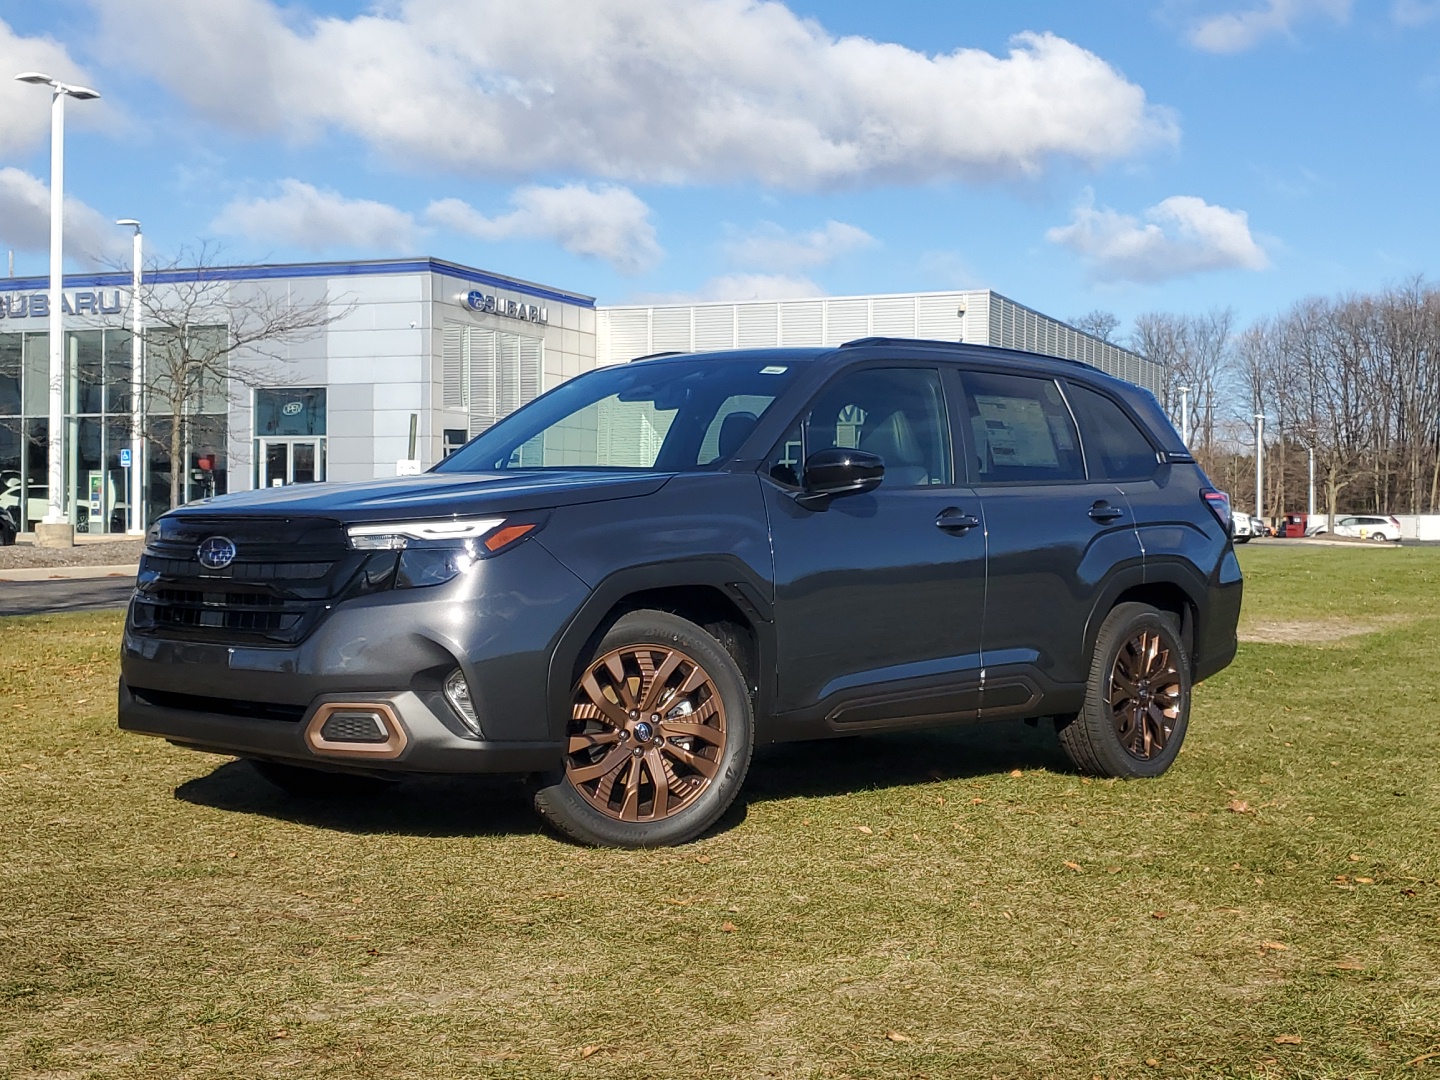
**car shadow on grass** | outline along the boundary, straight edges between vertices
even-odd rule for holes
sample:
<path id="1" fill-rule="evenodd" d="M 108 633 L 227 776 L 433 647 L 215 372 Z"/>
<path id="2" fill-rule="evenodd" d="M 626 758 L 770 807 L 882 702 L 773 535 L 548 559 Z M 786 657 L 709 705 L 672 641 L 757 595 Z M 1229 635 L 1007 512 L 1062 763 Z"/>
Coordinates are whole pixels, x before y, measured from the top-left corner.
<path id="1" fill-rule="evenodd" d="M 762 747 L 757 750 L 742 793 L 710 833 L 725 833 L 743 822 L 750 804 L 796 798 L 833 796 L 863 790 L 901 789 L 949 779 L 1002 775 L 1014 769 L 1071 772 L 1048 722 L 1034 727 L 1019 723 L 994 723 L 947 730 L 869 736 Z M 234 813 L 259 815 L 298 824 L 349 833 L 447 837 L 453 836 L 528 835 L 544 831 L 531 807 L 525 783 L 511 776 L 414 777 L 356 797 L 298 797 L 274 787 L 243 761 L 231 761 L 178 786 L 174 796 L 181 801 Z"/>
<path id="2" fill-rule="evenodd" d="M 1060 747 L 1051 724 L 1043 720 L 1037 726 L 1016 722 L 978 724 L 949 729 L 865 736 L 810 742 L 781 744 L 757 750 L 741 799 L 753 802 L 837 795 L 850 791 L 902 788 L 943 780 L 1002 775 L 1015 769 L 1072 772 L 1073 768 Z"/>
<path id="3" fill-rule="evenodd" d="M 358 834 L 386 834 L 441 837 L 530 834 L 542 831 L 522 783 L 512 776 L 415 777 L 356 795 L 324 797 L 299 796 L 282 791 L 260 776 L 245 761 L 230 761 L 175 788 L 175 797 L 181 801 L 234 813 L 258 815 L 314 827 Z"/>

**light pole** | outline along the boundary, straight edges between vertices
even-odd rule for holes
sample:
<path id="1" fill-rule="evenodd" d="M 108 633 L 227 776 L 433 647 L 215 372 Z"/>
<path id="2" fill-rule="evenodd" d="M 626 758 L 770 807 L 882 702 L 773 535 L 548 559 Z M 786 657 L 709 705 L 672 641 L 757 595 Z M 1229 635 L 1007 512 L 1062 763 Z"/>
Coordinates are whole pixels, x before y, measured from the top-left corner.
<path id="1" fill-rule="evenodd" d="M 1265 415 L 1258 412 L 1255 414 L 1256 428 L 1256 448 L 1255 452 L 1256 468 L 1256 518 L 1263 518 L 1264 445 L 1263 439 Z"/>
<path id="2" fill-rule="evenodd" d="M 99 98 L 99 93 L 89 88 L 66 84 L 40 72 L 25 72 L 14 76 L 18 81 L 50 86 L 52 90 L 52 132 L 50 189 L 51 215 L 48 328 L 49 344 L 48 505 L 43 524 L 48 526 L 49 539 L 62 545 L 73 544 L 73 527 L 62 529 L 68 522 L 64 505 L 64 417 L 65 355 L 63 333 L 63 158 L 64 104 L 67 96 L 86 101 Z"/>
<path id="3" fill-rule="evenodd" d="M 1190 416 L 1188 404 L 1188 397 L 1191 391 L 1190 386 L 1182 386 L 1177 388 L 1182 398 L 1181 414 L 1182 426 L 1182 440 L 1188 450 L 1190 441 Z"/>
<path id="4" fill-rule="evenodd" d="M 1312 445 L 1308 448 L 1309 466 L 1307 514 L 1307 529 L 1315 515 L 1315 470 L 1314 449 Z"/>
<path id="5" fill-rule="evenodd" d="M 116 225 L 133 227 L 132 276 L 132 294 L 131 459 L 128 526 L 127 531 L 133 535 L 142 535 L 145 530 L 143 494 L 144 474 L 142 347 L 142 313 L 141 302 L 143 239 L 141 223 L 134 219 L 118 219 Z"/>

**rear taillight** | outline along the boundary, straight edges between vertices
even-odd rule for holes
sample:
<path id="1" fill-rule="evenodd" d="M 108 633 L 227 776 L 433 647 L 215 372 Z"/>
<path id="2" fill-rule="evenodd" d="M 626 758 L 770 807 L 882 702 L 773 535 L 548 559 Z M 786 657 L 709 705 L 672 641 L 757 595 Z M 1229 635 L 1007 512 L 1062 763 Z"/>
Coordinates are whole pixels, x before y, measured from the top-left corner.
<path id="1" fill-rule="evenodd" d="M 1398 536 L 1401 525 L 1398 519 L 1392 515 L 1388 519 L 1392 526 L 1396 531 Z"/>
<path id="2" fill-rule="evenodd" d="M 1226 493 L 1210 488 L 1201 489 L 1200 496 L 1228 534 L 1231 528 L 1231 510 L 1229 497 Z"/>

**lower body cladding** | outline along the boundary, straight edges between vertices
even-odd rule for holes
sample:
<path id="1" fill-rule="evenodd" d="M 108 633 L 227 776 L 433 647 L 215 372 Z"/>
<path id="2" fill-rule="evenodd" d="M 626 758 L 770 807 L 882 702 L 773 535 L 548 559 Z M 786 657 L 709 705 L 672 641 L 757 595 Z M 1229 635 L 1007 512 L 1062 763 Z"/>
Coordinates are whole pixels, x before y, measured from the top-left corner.
<path id="1" fill-rule="evenodd" d="M 560 567 L 539 544 L 525 543 L 502 557 L 478 563 L 473 573 L 432 588 L 381 593 L 336 605 L 304 641 L 288 647 L 173 639 L 141 634 L 127 626 L 122 648 L 118 726 L 192 748 L 325 769 L 377 773 L 522 773 L 558 769 L 564 760 L 563 718 L 551 717 L 548 702 L 549 665 L 558 632 L 589 593 L 582 583 Z"/>

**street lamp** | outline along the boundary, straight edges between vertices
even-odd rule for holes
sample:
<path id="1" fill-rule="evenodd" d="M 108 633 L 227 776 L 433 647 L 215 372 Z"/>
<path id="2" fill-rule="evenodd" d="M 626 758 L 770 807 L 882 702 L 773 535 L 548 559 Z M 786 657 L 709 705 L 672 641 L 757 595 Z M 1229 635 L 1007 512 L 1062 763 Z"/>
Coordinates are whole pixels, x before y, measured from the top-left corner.
<path id="1" fill-rule="evenodd" d="M 133 219 L 118 219 L 116 225 L 133 227 L 132 285 L 131 455 L 128 501 L 129 505 L 128 532 L 133 535 L 144 534 L 143 483 L 144 479 L 143 434 L 142 329 L 141 300 L 143 239 L 140 221 Z"/>
<path id="2" fill-rule="evenodd" d="M 1188 397 L 1191 391 L 1190 386 L 1182 386 L 1177 388 L 1182 398 L 1181 418 L 1182 422 L 1182 440 L 1188 450 L 1190 441 L 1190 416 L 1188 404 Z"/>
<path id="3" fill-rule="evenodd" d="M 49 371 L 50 381 L 48 433 L 48 508 L 42 524 L 51 526 L 46 532 L 56 536 L 67 522 L 64 506 L 64 396 L 65 374 L 63 328 L 63 159 L 64 103 L 67 96 L 82 100 L 98 99 L 100 95 L 94 89 L 64 83 L 40 72 L 25 72 L 14 76 L 19 81 L 52 87 L 51 175 L 50 180 L 51 216 L 49 295 Z M 73 544 L 73 525 L 67 539 Z"/>
<path id="4" fill-rule="evenodd" d="M 1263 413 L 1257 412 L 1255 416 L 1256 428 L 1256 448 L 1255 452 L 1256 470 L 1256 518 L 1263 518 L 1264 447 L 1264 427 L 1265 417 Z"/>

